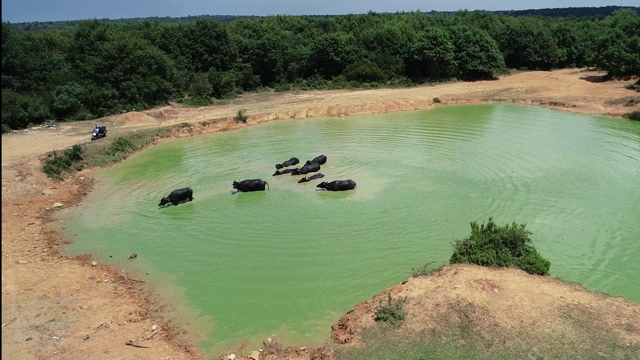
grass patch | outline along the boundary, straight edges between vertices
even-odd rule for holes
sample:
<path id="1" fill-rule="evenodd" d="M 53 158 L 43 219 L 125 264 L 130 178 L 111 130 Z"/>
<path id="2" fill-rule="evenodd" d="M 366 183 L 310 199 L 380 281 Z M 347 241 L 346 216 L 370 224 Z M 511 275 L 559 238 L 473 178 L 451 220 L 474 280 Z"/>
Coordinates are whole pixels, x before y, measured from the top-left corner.
<path id="1" fill-rule="evenodd" d="M 363 330 L 361 336 L 365 345 L 361 347 L 353 347 L 339 348 L 335 350 L 336 359 L 347 360 L 366 359 L 370 360 L 405 359 L 427 360 L 436 359 L 467 359 L 488 360 L 515 359 L 509 353 L 495 353 L 487 354 L 480 351 L 471 344 L 458 342 L 454 339 L 440 341 L 441 335 L 433 331 L 425 331 L 417 333 L 407 334 L 398 330 L 390 324 L 381 324 Z"/>
<path id="2" fill-rule="evenodd" d="M 46 158 L 43 161 L 43 171 L 47 174 L 49 178 L 60 181 L 66 174 L 81 170 L 83 166 L 82 163 L 84 149 L 79 145 L 73 145 L 72 147 L 61 152 L 55 150 L 48 154 Z"/>
<path id="3" fill-rule="evenodd" d="M 444 266 L 447 265 L 443 263 L 439 265 L 434 265 L 437 263 L 432 261 L 424 264 L 421 266 L 417 268 L 412 268 L 411 271 L 412 272 L 411 276 L 415 278 L 416 277 L 425 276 L 438 271 Z"/>
<path id="4" fill-rule="evenodd" d="M 630 98 L 625 104 L 626 107 L 629 107 L 634 106 L 639 103 L 640 103 L 640 98 Z"/>
<path id="5" fill-rule="evenodd" d="M 173 129 L 177 129 L 184 126 L 182 123 L 175 126 L 154 129 L 138 130 L 116 138 L 103 139 L 99 143 L 95 142 L 83 144 L 77 144 L 70 148 L 62 151 L 55 150 L 47 155 L 43 160 L 43 171 L 52 179 L 59 181 L 86 167 L 101 167 L 122 161 L 133 153 L 141 150 L 151 144 L 158 138 L 167 138 L 172 136 Z"/>
<path id="6" fill-rule="evenodd" d="M 193 98 L 179 99 L 177 102 L 185 105 L 191 107 L 209 106 L 213 103 L 210 99 L 201 97 L 191 97 Z"/>
<path id="7" fill-rule="evenodd" d="M 122 161 L 132 154 L 144 148 L 153 142 L 157 137 L 164 138 L 171 136 L 169 129 L 149 129 L 145 130 L 138 130 L 116 138 L 108 142 L 102 142 L 93 146 L 87 146 L 86 153 L 86 167 L 100 167 L 105 166 Z"/>
<path id="8" fill-rule="evenodd" d="M 624 85 L 626 86 L 624 87 L 630 90 L 633 90 L 637 92 L 640 92 L 640 81 L 637 82 L 633 84 Z"/>
<path id="9" fill-rule="evenodd" d="M 428 329 L 421 331 L 414 331 L 382 322 L 362 330 L 360 334 L 362 346 L 343 347 L 339 346 L 335 347 L 336 360 L 365 359 L 371 360 L 384 359 L 532 359 L 635 359 L 640 351 L 640 344 L 626 343 L 607 327 L 607 322 L 595 312 L 584 306 L 570 304 L 560 309 L 559 316 L 543 326 L 531 329 L 525 326 L 503 327 L 497 322 L 493 321 L 487 310 L 469 303 L 460 304 L 453 301 L 446 306 L 448 311 L 435 318 Z M 636 326 L 628 325 L 629 336 L 633 337 L 639 330 Z"/>

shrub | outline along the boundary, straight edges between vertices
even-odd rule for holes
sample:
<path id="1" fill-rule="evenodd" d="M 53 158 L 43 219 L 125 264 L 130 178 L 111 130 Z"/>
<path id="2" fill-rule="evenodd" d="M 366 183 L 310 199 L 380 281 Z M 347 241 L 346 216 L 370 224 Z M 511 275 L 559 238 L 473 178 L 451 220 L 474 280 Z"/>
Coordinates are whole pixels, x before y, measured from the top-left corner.
<path id="1" fill-rule="evenodd" d="M 640 80 L 633 84 L 631 84 L 625 85 L 625 88 L 636 91 L 636 92 L 640 92 Z"/>
<path id="2" fill-rule="evenodd" d="M 187 105 L 196 107 L 205 106 L 211 105 L 212 101 L 208 98 L 202 97 L 192 97 L 184 100 L 182 102 Z"/>
<path id="3" fill-rule="evenodd" d="M 427 263 L 422 265 L 421 267 L 417 268 L 412 268 L 412 277 L 418 277 L 430 274 L 437 271 L 441 269 L 443 265 L 438 266 L 434 266 L 435 262 L 429 262 Z"/>
<path id="4" fill-rule="evenodd" d="M 466 263 L 484 266 L 507 267 L 516 267 L 532 274 L 547 275 L 550 267 L 550 262 L 541 257 L 534 247 L 530 238 L 531 233 L 525 229 L 525 225 L 513 223 L 503 227 L 497 226 L 490 217 L 488 222 L 479 226 L 476 222 L 471 222 L 471 235 L 464 239 L 453 242 L 454 251 L 450 260 L 450 264 L 461 263 Z"/>
<path id="5" fill-rule="evenodd" d="M 375 313 L 375 321 L 381 321 L 388 322 L 393 325 L 399 325 L 403 321 L 407 314 L 403 309 L 404 301 L 397 301 L 393 302 L 391 294 L 389 291 L 388 295 L 387 304 L 383 305 L 382 299 L 380 299 L 379 304 L 376 308 Z"/>
<path id="6" fill-rule="evenodd" d="M 291 84 L 287 83 L 279 83 L 275 85 L 274 90 L 277 92 L 283 92 L 291 90 L 292 87 Z"/>
<path id="7" fill-rule="evenodd" d="M 248 117 L 246 114 L 246 109 L 241 109 L 239 110 L 238 110 L 237 114 L 234 119 L 235 119 L 235 121 L 246 123 L 248 119 Z"/>
<path id="8" fill-rule="evenodd" d="M 119 153 L 122 153 L 127 154 L 132 151 L 129 150 L 136 150 L 136 148 L 132 142 L 128 139 L 123 137 L 118 137 L 111 145 L 110 150 L 109 148 L 108 153 L 111 155 L 115 155 Z"/>
<path id="9" fill-rule="evenodd" d="M 70 148 L 65 150 L 61 156 L 55 150 L 44 160 L 43 171 L 51 178 L 57 180 L 61 180 L 64 173 L 71 171 L 72 167 L 76 170 L 82 167 L 78 164 L 83 160 L 82 154 L 84 149 L 81 146 L 76 144 Z"/>
<path id="10" fill-rule="evenodd" d="M 627 113 L 624 117 L 628 118 L 628 119 L 636 121 L 640 121 L 640 111 L 632 111 L 634 112 Z"/>
<path id="11" fill-rule="evenodd" d="M 433 100 L 435 103 L 441 103 L 441 99 L 438 97 L 434 97 Z"/>

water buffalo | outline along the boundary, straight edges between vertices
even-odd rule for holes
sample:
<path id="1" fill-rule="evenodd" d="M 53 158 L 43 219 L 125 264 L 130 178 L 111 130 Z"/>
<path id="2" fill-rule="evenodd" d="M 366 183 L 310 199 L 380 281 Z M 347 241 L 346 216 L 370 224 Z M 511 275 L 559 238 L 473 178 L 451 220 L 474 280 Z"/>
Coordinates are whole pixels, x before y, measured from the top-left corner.
<path id="1" fill-rule="evenodd" d="M 262 191 L 269 188 L 268 182 L 261 179 L 247 179 L 249 180 L 235 181 L 233 183 L 233 188 L 239 191 L 243 192 Z"/>
<path id="2" fill-rule="evenodd" d="M 296 165 L 299 163 L 299 159 L 295 157 L 291 157 L 290 159 L 280 164 L 276 164 L 275 167 L 278 169 L 291 166 Z"/>
<path id="3" fill-rule="evenodd" d="M 320 165 L 325 164 L 327 160 L 327 157 L 324 155 L 320 155 L 311 160 L 307 160 L 305 163 L 305 165 L 313 163 L 316 163 Z"/>
<path id="4" fill-rule="evenodd" d="M 321 173 L 318 173 L 308 177 L 304 177 L 299 180 L 298 179 L 298 183 L 302 183 L 311 181 L 312 180 L 318 179 L 323 177 L 325 176 Z"/>
<path id="5" fill-rule="evenodd" d="M 163 206 L 169 203 L 169 202 L 176 206 L 180 203 L 184 201 L 193 201 L 193 192 L 191 188 L 187 187 L 186 188 L 178 189 L 171 192 L 167 197 L 163 197 L 160 201 L 159 206 Z"/>
<path id="6" fill-rule="evenodd" d="M 331 191 L 342 191 L 351 190 L 355 188 L 356 184 L 353 180 L 349 179 L 347 180 L 336 180 L 329 182 L 322 182 L 316 186 L 319 188 L 322 188 Z"/>
<path id="7" fill-rule="evenodd" d="M 291 175 L 294 175 L 307 174 L 311 172 L 316 172 L 320 170 L 320 164 L 316 163 L 309 163 L 311 164 L 306 164 L 300 168 L 296 169 L 294 169 L 291 173 Z"/>
<path id="8" fill-rule="evenodd" d="M 283 170 L 276 170 L 273 175 L 274 176 L 282 175 L 283 174 L 291 173 L 297 169 L 285 169 Z"/>

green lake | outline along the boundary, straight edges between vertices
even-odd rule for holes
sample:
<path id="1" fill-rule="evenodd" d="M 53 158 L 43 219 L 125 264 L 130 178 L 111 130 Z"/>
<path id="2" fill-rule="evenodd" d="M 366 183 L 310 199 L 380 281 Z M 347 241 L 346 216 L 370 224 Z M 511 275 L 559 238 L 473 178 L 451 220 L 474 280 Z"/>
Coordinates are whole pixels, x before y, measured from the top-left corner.
<path id="1" fill-rule="evenodd" d="M 484 222 L 491 216 L 500 226 L 514 222 L 525 224 L 540 254 L 551 262 L 551 276 L 582 284 L 588 289 L 640 301 L 640 123 L 618 118 L 588 116 L 512 104 L 445 106 L 431 110 L 331 118 L 275 121 L 238 130 L 169 141 L 151 148 L 118 165 L 97 172 L 98 185 L 83 204 L 70 211 L 65 227 L 74 242 L 65 248 L 69 254 L 93 253 L 99 260 L 126 268 L 151 285 L 166 301 L 175 305 L 202 338 L 201 348 L 215 353 L 237 348 L 245 341 L 251 349 L 260 347 L 263 340 L 273 335 L 288 344 L 315 345 L 329 338 L 331 324 L 358 303 L 411 276 L 411 270 L 429 262 L 446 263 L 452 252 L 451 241 L 468 236 L 471 221 Z M 272 176 L 276 164 L 295 156 L 303 162 L 323 153 L 329 161 L 322 166 L 323 180 L 353 179 L 358 185 L 352 192 L 317 191 L 319 180 L 298 184 L 299 176 Z M 175 188 L 192 187 L 195 201 L 159 209 L 158 200 Z M 269 191 L 233 194 L 232 181 L 255 178 L 268 180 Z M 135 260 L 126 260 L 129 252 L 139 255 Z"/>

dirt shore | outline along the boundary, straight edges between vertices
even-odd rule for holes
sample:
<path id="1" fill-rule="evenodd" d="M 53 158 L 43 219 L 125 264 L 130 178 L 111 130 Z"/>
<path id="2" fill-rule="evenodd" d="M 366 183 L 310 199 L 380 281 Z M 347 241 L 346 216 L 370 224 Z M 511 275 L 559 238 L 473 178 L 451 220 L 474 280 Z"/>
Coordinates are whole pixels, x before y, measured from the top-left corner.
<path id="1" fill-rule="evenodd" d="M 83 121 L 20 131 L 2 136 L 2 358 L 16 359 L 205 359 L 218 354 L 202 354 L 195 349 L 195 334 L 187 333 L 178 319 L 162 319 L 153 311 L 159 301 L 152 291 L 120 269 L 93 263 L 91 256 L 68 257 L 59 250 L 68 240 L 60 224 L 53 215 L 58 209 L 77 205 L 93 187 L 92 170 L 86 170 L 63 182 L 52 182 L 41 170 L 41 157 L 49 151 L 88 141 L 93 122 Z M 136 130 L 189 122 L 195 130 L 183 136 L 215 131 L 226 131 L 267 121 L 425 109 L 450 104 L 509 102 L 542 106 L 564 111 L 620 117 L 628 112 L 640 110 L 640 104 L 628 106 L 630 99 L 640 99 L 638 93 L 624 88 L 637 79 L 602 81 L 602 73 L 571 69 L 549 72 L 523 72 L 502 77 L 498 80 L 467 83 L 451 83 L 402 89 L 315 91 L 281 93 L 267 92 L 250 94 L 208 107 L 186 108 L 175 104 L 140 112 L 134 112 L 103 118 L 94 122 L 108 125 L 110 137 Z M 539 290 L 525 299 L 512 294 L 524 294 L 528 275 L 514 270 L 487 271 L 473 267 L 460 267 L 457 271 L 464 274 L 464 280 L 441 276 L 442 283 L 454 286 L 452 282 L 491 283 L 490 289 L 509 288 L 510 292 L 500 293 L 507 301 L 534 302 L 552 306 L 551 293 L 597 309 L 615 309 L 624 314 L 640 329 L 640 305 L 615 298 L 591 295 L 586 290 L 576 290 L 576 285 L 550 279 L 536 285 Z M 366 326 L 371 316 L 371 304 L 366 302 L 356 307 L 335 327 L 334 341 L 350 343 L 359 326 Z M 286 351 L 288 359 L 331 358 L 328 352 Z M 411 296 L 432 290 L 432 283 L 411 279 Z M 482 301 L 474 292 L 477 287 L 455 288 L 473 301 Z M 411 312 L 433 309 L 433 302 L 423 301 L 412 304 Z M 250 117 L 247 124 L 234 122 L 233 118 L 241 108 Z M 264 352 L 262 358 L 277 358 L 279 352 Z M 629 335 L 629 342 L 639 342 L 639 338 Z M 432 101 L 436 96 L 442 100 L 439 104 Z M 544 292 L 545 286 L 554 288 Z M 616 317 L 612 321 L 624 322 Z"/>

